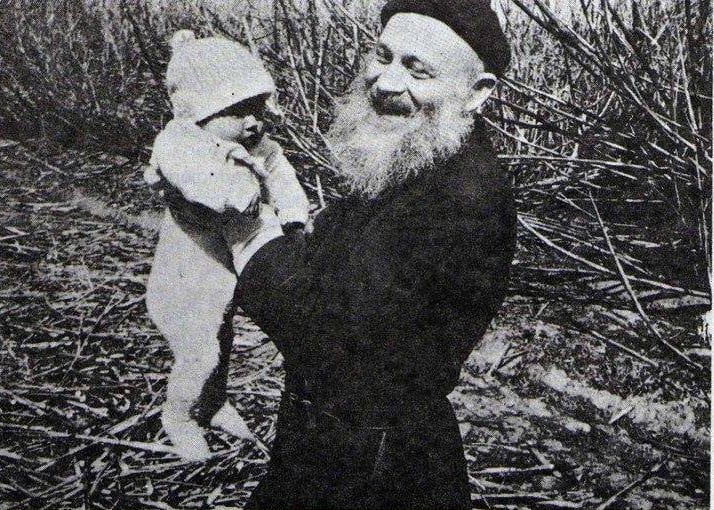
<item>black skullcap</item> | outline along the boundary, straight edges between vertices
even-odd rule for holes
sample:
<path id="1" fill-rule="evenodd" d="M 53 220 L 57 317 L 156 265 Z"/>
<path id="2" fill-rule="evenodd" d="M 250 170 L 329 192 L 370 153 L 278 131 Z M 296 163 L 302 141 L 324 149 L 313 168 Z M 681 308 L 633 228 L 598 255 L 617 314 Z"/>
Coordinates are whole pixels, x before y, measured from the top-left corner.
<path id="1" fill-rule="evenodd" d="M 483 62 L 486 71 L 500 77 L 508 66 L 510 59 L 510 49 L 495 12 L 491 9 L 489 0 L 389 0 L 381 11 L 381 22 L 384 27 L 391 17 L 398 13 L 414 13 L 432 17 L 446 24 L 472 47 Z"/>

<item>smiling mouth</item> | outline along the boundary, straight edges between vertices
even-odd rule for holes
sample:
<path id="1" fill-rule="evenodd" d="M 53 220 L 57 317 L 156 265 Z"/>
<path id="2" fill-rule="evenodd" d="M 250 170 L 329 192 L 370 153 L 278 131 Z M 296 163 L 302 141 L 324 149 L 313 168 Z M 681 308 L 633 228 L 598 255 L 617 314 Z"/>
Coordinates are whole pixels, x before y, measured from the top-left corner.
<path id="1" fill-rule="evenodd" d="M 371 97 L 371 103 L 374 110 L 377 114 L 381 116 L 404 117 L 408 117 L 412 115 L 413 109 L 401 102 L 385 100 L 379 100 Z"/>

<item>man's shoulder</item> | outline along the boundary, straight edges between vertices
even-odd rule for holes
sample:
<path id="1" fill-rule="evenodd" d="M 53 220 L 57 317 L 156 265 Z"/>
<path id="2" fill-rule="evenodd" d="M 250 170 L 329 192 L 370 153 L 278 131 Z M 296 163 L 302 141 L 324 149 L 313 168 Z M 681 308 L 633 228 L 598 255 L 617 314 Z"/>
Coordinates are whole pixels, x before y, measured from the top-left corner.
<path id="1" fill-rule="evenodd" d="M 506 168 L 502 166 L 485 131 L 481 126 L 477 126 L 474 132 L 464 143 L 458 153 L 443 163 L 444 168 L 437 170 L 437 178 L 441 179 L 440 191 L 447 195 L 471 202 L 475 205 L 505 201 L 509 203 L 512 199 L 511 181 Z"/>

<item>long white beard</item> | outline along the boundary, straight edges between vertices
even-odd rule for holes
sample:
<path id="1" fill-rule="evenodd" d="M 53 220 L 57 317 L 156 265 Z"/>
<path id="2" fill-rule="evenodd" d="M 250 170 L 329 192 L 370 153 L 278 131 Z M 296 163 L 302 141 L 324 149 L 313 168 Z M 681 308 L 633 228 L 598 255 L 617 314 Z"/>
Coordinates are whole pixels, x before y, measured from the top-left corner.
<path id="1" fill-rule="evenodd" d="M 362 83 L 336 107 L 335 119 L 326 136 L 335 162 L 337 173 L 350 188 L 352 192 L 372 199 L 388 188 L 402 182 L 407 178 L 430 166 L 436 158 L 447 158 L 459 151 L 467 135 L 473 130 L 474 118 L 462 111 L 461 102 L 454 97 L 428 108 L 423 108 L 411 117 L 378 115 L 369 100 L 367 88 Z"/>

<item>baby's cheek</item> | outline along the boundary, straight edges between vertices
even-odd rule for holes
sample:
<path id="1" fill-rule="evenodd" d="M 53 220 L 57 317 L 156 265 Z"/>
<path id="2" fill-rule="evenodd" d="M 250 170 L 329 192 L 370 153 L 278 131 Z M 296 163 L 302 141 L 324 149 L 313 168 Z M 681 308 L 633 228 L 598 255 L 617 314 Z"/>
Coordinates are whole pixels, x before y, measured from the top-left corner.
<path id="1" fill-rule="evenodd" d="M 228 139 L 239 142 L 244 139 L 244 130 L 242 125 L 230 125 L 226 131 L 228 135 Z"/>

